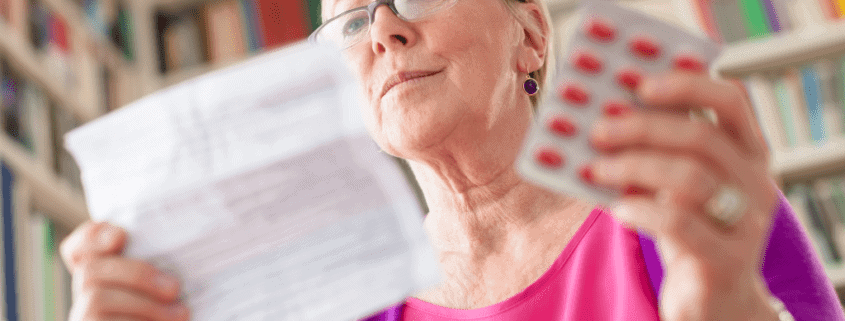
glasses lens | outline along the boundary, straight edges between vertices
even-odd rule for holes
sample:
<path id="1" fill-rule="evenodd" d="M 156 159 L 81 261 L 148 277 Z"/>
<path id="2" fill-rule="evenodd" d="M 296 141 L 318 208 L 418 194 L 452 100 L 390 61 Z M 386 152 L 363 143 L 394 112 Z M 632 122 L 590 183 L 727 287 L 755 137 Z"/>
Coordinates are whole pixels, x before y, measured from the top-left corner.
<path id="1" fill-rule="evenodd" d="M 342 48 L 347 48 L 361 41 L 367 34 L 370 24 L 369 17 L 366 10 L 349 12 L 336 18 L 325 24 L 315 36 L 316 41 L 320 43 L 331 43 Z"/>
<path id="2" fill-rule="evenodd" d="M 395 6 L 399 14 L 400 15 L 407 20 L 414 20 L 423 18 L 436 12 L 437 11 L 450 7 L 455 4 L 457 0 L 395 0 Z"/>

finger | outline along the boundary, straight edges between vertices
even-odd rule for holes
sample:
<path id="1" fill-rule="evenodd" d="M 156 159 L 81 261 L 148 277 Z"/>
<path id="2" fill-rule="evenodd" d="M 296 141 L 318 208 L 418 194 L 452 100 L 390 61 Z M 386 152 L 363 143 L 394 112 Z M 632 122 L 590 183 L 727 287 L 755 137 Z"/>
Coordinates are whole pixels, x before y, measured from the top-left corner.
<path id="1" fill-rule="evenodd" d="M 706 167 L 697 159 L 685 156 L 674 156 L 656 151 L 639 149 L 625 151 L 615 155 L 600 157 L 590 164 L 594 177 L 595 183 L 601 185 L 621 190 L 625 190 L 632 186 L 654 191 L 654 200 L 665 206 L 682 209 L 688 212 L 700 210 L 701 206 L 714 194 L 722 178 L 713 170 Z"/>
<path id="2" fill-rule="evenodd" d="M 182 303 L 172 304 L 164 304 L 146 296 L 130 290 L 112 287 L 97 287 L 80 295 L 74 305 L 74 312 L 84 320 L 106 319 L 112 316 L 120 316 L 140 318 L 159 321 L 174 320 L 188 320 L 188 310 Z"/>
<path id="3" fill-rule="evenodd" d="M 85 223 L 72 232 L 60 245 L 60 252 L 63 259 L 69 270 L 73 273 L 83 262 L 98 256 L 112 255 L 121 254 L 126 241 L 126 233 L 120 228 L 104 222 L 97 223 L 89 221 Z"/>
<path id="4" fill-rule="evenodd" d="M 713 80 L 706 76 L 681 72 L 676 72 L 665 75 L 646 79 L 643 84 L 638 90 L 639 97 L 646 105 L 666 109 L 676 109 L 682 106 L 698 106 L 702 108 L 712 108 L 718 117 L 720 129 L 724 130 L 731 138 L 735 139 L 740 146 L 747 149 L 750 154 L 762 153 L 761 147 L 754 132 L 756 124 L 750 104 L 740 88 L 730 82 Z"/>
<path id="5" fill-rule="evenodd" d="M 179 284 L 176 278 L 160 271 L 150 264 L 142 261 L 134 260 L 118 256 L 112 256 L 88 261 L 77 273 L 74 277 L 73 287 L 76 293 L 82 293 L 101 286 L 111 286 L 130 289 L 148 296 L 164 303 L 171 303 L 177 299 L 179 292 Z"/>
<path id="6" fill-rule="evenodd" d="M 643 197 L 625 197 L 613 204 L 610 210 L 612 215 L 624 225 L 644 231 L 655 236 L 656 241 L 662 244 L 671 244 L 672 246 L 660 246 L 670 253 L 663 253 L 667 262 L 671 262 L 678 253 L 697 253 L 711 260 L 725 259 L 720 255 L 724 254 L 722 236 L 716 228 L 708 221 L 684 211 L 673 209 L 668 209 L 664 206 L 658 204 L 651 199 Z"/>
<path id="7" fill-rule="evenodd" d="M 698 155 L 704 160 L 716 163 L 715 168 L 725 174 L 736 175 L 735 170 L 743 167 L 736 164 L 748 163 L 747 156 L 723 133 L 710 124 L 690 120 L 680 116 L 657 113 L 639 112 L 632 112 L 620 117 L 603 117 L 594 125 L 591 134 L 592 145 L 600 151 L 623 150 L 632 147 L 648 147 L 676 154 L 687 153 Z"/>

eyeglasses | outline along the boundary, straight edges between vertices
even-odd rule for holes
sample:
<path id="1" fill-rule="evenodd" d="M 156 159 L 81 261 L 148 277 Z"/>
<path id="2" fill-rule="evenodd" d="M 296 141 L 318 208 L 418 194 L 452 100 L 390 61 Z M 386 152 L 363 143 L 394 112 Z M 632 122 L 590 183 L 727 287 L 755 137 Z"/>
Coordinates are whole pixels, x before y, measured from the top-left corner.
<path id="1" fill-rule="evenodd" d="M 377 0 L 367 6 L 356 8 L 346 11 L 327 21 L 309 36 L 310 41 L 318 43 L 331 43 L 343 49 L 348 48 L 362 41 L 369 33 L 370 27 L 374 20 L 375 10 L 382 5 L 387 5 L 397 17 L 405 21 L 413 22 L 422 19 L 440 10 L 453 6 L 458 0 Z"/>

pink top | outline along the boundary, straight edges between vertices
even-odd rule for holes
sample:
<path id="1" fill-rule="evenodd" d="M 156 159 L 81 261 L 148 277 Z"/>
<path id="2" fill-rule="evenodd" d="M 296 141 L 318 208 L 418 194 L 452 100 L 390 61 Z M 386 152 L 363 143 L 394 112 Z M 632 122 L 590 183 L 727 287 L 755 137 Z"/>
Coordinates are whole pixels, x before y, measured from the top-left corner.
<path id="1" fill-rule="evenodd" d="M 423 321 L 446 320 L 651 320 L 659 320 L 655 293 L 651 287 L 640 246 L 638 233 L 622 226 L 603 209 L 595 208 L 554 263 L 540 278 L 521 292 L 502 302 L 482 308 L 467 310 L 445 308 L 413 298 L 408 299 L 403 310 L 403 320 Z"/>

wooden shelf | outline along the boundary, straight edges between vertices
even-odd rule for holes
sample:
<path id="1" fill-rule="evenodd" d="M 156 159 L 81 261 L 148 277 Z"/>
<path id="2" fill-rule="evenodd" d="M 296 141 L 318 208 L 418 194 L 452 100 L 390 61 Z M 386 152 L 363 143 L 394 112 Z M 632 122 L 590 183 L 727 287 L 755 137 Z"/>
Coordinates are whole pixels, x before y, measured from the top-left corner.
<path id="1" fill-rule="evenodd" d="M 721 56 L 714 64 L 716 71 L 725 77 L 736 78 L 753 73 L 780 69 L 786 66 L 798 64 L 840 52 L 845 53 L 845 23 L 837 23 L 829 25 L 789 32 L 766 38 L 733 44 L 724 49 Z"/>
<path id="2" fill-rule="evenodd" d="M 811 145 L 792 148 L 788 150 L 777 151 L 773 151 L 772 170 L 773 174 L 785 180 L 802 177 L 813 176 L 837 169 L 845 164 L 845 137 L 836 136 L 834 137 L 829 137 L 827 141 L 819 145 Z"/>
<path id="3" fill-rule="evenodd" d="M 845 264 L 838 266 L 831 266 L 825 265 L 825 270 L 826 274 L 832 283 L 835 288 L 841 288 L 845 287 Z"/>
<path id="4" fill-rule="evenodd" d="M 33 201 L 36 208 L 43 210 L 55 221 L 70 230 L 89 219 L 87 208 L 82 196 L 76 192 L 65 182 L 56 177 L 46 165 L 38 162 L 31 156 L 18 144 L 4 134 L 0 134 L 0 157 L 7 162 L 17 177 L 27 181 L 32 188 Z"/>
<path id="5" fill-rule="evenodd" d="M 60 84 L 56 78 L 49 75 L 45 72 L 41 63 L 36 60 L 36 53 L 32 50 L 30 45 L 20 37 L 18 33 L 10 31 L 5 24 L 0 23 L 0 52 L 4 53 L 12 65 L 27 78 L 35 81 L 38 85 L 42 87 L 48 96 L 63 108 L 66 108 L 82 122 L 86 122 L 92 120 L 98 116 L 93 112 L 84 108 L 74 96 Z"/>

